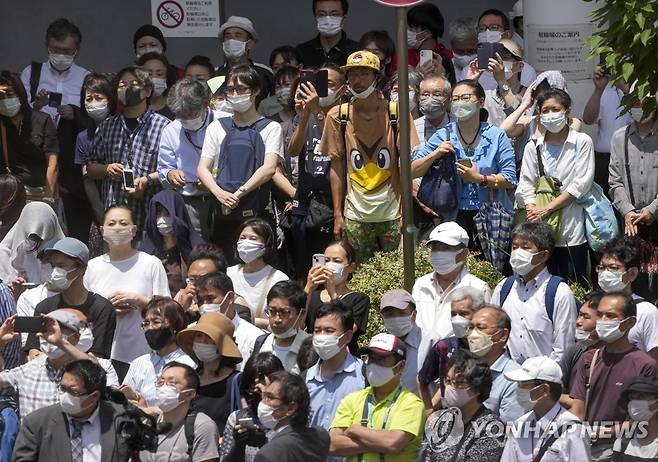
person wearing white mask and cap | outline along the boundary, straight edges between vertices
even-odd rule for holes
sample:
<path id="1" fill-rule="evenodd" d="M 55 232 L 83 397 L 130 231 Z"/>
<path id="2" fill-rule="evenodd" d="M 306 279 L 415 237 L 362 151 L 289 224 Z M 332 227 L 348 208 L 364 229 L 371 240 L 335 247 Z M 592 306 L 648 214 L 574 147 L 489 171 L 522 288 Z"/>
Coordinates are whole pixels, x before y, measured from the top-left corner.
<path id="1" fill-rule="evenodd" d="M 553 232 L 548 224 L 527 222 L 519 225 L 512 231 L 512 250 L 510 262 L 514 275 L 504 279 L 497 286 L 491 299 L 493 304 L 501 307 L 510 316 L 512 326 L 508 346 L 511 357 L 520 364 L 528 358 L 543 355 L 559 361 L 566 350 L 574 341 L 574 329 L 577 313 L 576 301 L 571 290 L 562 278 L 552 275 L 546 265 L 554 249 L 555 239 Z"/>
<path id="2" fill-rule="evenodd" d="M 455 222 L 446 222 L 437 226 L 430 234 L 427 244 L 430 248 L 430 262 L 434 271 L 416 280 L 412 292 L 412 296 L 416 303 L 416 324 L 421 328 L 423 345 L 430 345 L 433 340 L 442 339 L 453 336 L 453 330 L 451 322 L 451 304 L 457 288 L 469 286 L 484 293 L 484 300 L 488 301 L 491 296 L 491 289 L 484 281 L 469 273 L 466 265 L 469 237 L 465 230 Z"/>
<path id="3" fill-rule="evenodd" d="M 562 389 L 562 372 L 556 361 L 544 356 L 527 359 L 517 370 L 503 373 L 507 380 L 517 382 L 516 396 L 519 404 L 527 413 L 520 417 L 514 423 L 518 428 L 528 430 L 533 433 L 518 436 L 512 434 L 508 437 L 500 462 L 535 461 L 544 460 L 559 461 L 590 460 L 590 439 L 582 424 L 581 419 L 560 405 L 559 400 Z"/>
<path id="4" fill-rule="evenodd" d="M 228 76 L 233 68 L 242 65 L 247 65 L 253 67 L 258 74 L 260 92 L 257 96 L 256 101 L 256 108 L 263 99 L 273 94 L 274 86 L 274 76 L 272 70 L 266 65 L 255 62 L 251 59 L 251 54 L 259 38 L 252 21 L 246 17 L 236 16 L 231 16 L 220 26 L 219 35 L 219 39 L 221 43 L 221 51 L 225 59 L 225 63 L 216 70 L 215 76 Z"/>
<path id="5" fill-rule="evenodd" d="M 658 377 L 640 377 L 635 378 L 622 393 L 620 405 L 627 408 L 630 417 L 634 423 L 647 423 L 647 431 L 641 436 L 639 432 L 631 438 L 623 436 L 616 440 L 613 447 L 613 460 L 630 460 L 636 462 L 658 460 Z"/>

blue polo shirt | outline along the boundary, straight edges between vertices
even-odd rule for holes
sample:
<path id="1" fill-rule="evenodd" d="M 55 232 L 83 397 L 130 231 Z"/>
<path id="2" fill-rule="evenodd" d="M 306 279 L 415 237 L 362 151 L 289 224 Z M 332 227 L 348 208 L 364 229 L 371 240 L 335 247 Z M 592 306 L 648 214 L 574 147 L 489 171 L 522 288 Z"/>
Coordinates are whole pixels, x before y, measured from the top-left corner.
<path id="1" fill-rule="evenodd" d="M 506 350 L 490 367 L 492 378 L 492 386 L 489 397 L 483 404 L 490 410 L 499 416 L 504 423 L 511 423 L 526 413 L 517 402 L 516 395 L 517 383 L 507 379 L 503 374 L 520 368 L 520 365 L 511 359 L 507 351 Z"/>
<path id="2" fill-rule="evenodd" d="M 365 381 L 362 370 L 363 362 L 348 352 L 343 363 L 331 378 L 322 377 L 320 371 L 321 361 L 307 370 L 306 383 L 310 397 L 311 416 L 309 426 L 319 426 L 329 430 L 339 405 L 345 396 L 351 393 L 365 388 Z"/>

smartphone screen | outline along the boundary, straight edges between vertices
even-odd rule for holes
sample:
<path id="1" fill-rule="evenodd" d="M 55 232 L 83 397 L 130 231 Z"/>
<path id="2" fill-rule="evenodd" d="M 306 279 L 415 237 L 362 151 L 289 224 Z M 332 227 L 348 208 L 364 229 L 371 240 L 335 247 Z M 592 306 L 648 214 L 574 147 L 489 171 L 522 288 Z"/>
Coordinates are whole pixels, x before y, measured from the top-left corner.
<path id="1" fill-rule="evenodd" d="M 135 187 L 134 182 L 134 174 L 133 170 L 128 168 L 124 168 L 123 172 L 123 176 L 124 188 L 129 189 L 133 188 Z"/>
<path id="2" fill-rule="evenodd" d="M 15 317 L 14 328 L 14 332 L 36 333 L 45 331 L 45 319 L 39 316 L 29 316 L 25 317 L 21 316 Z"/>
<path id="3" fill-rule="evenodd" d="M 53 107 L 55 108 L 60 106 L 61 105 L 62 97 L 62 93 L 50 92 L 49 95 L 48 105 L 49 107 Z"/>
<path id="4" fill-rule="evenodd" d="M 456 161 L 458 162 L 458 163 L 468 168 L 471 168 L 473 164 L 472 165 L 472 161 L 469 159 L 460 159 Z"/>
<path id="5" fill-rule="evenodd" d="M 325 256 L 322 254 L 314 254 L 312 257 L 312 265 L 315 266 L 324 266 L 326 262 Z"/>
<path id="6" fill-rule="evenodd" d="M 323 69 L 316 72 L 314 76 L 313 84 L 319 97 L 326 97 L 328 94 L 328 70 Z"/>

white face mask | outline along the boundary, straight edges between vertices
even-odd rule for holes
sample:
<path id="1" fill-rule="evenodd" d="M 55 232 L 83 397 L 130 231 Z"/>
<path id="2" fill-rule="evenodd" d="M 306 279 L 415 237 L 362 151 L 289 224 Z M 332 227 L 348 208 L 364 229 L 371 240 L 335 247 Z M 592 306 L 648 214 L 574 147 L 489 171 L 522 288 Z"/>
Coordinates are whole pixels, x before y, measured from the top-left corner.
<path id="1" fill-rule="evenodd" d="M 39 338 L 40 349 L 49 359 L 54 360 L 58 359 L 65 355 L 65 352 L 56 346 L 47 342 L 47 341 L 42 338 Z"/>
<path id="2" fill-rule="evenodd" d="M 421 44 L 418 40 L 417 37 L 417 33 L 414 31 L 407 30 L 407 42 L 408 48 L 413 49 L 417 49 L 419 48 Z"/>
<path id="3" fill-rule="evenodd" d="M 596 331 L 599 338 L 606 343 L 612 343 L 623 337 L 624 333 L 620 328 L 621 320 L 616 320 L 608 321 L 598 320 L 596 324 Z"/>
<path id="4" fill-rule="evenodd" d="M 576 328 L 575 335 L 575 340 L 578 342 L 582 342 L 588 340 L 590 336 L 591 332 Z"/>
<path id="5" fill-rule="evenodd" d="M 415 107 L 416 109 L 417 103 L 415 99 L 415 91 L 409 91 L 409 100 L 410 110 L 414 111 Z M 399 100 L 399 95 L 397 94 L 392 94 L 390 97 L 390 101 L 393 102 L 398 102 Z"/>
<path id="6" fill-rule="evenodd" d="M 175 409 L 180 405 L 179 396 L 181 392 L 175 387 L 170 385 L 169 385 L 164 385 L 156 387 L 156 391 L 155 406 L 159 408 L 164 412 L 169 412 Z"/>
<path id="7" fill-rule="evenodd" d="M 486 30 L 478 33 L 478 43 L 494 43 L 499 42 L 502 38 L 502 31 L 496 31 Z"/>
<path id="8" fill-rule="evenodd" d="M 213 344 L 207 344 L 199 342 L 193 342 L 193 351 L 197 358 L 202 362 L 210 362 L 215 360 L 222 355 L 217 351 L 217 347 Z"/>
<path id="9" fill-rule="evenodd" d="M 430 255 L 430 263 L 435 272 L 440 275 L 445 275 L 455 271 L 464 262 L 456 263 L 456 256 L 462 251 L 458 250 L 459 251 L 432 251 Z"/>
<path id="10" fill-rule="evenodd" d="M 327 107 L 331 106 L 336 100 L 338 95 L 338 92 L 333 90 L 328 90 L 327 94 L 328 95 L 323 97 L 319 97 L 319 102 L 320 106 L 324 108 Z"/>
<path id="11" fill-rule="evenodd" d="M 198 117 L 191 119 L 179 119 L 181 124 L 182 128 L 188 131 L 197 131 L 202 127 L 206 119 L 206 115 L 203 111 Z"/>
<path id="12" fill-rule="evenodd" d="M 77 349 L 85 353 L 89 351 L 93 345 L 94 339 L 93 333 L 91 329 L 87 327 L 81 329 L 80 333 L 80 337 L 77 345 L 75 345 Z"/>
<path id="13" fill-rule="evenodd" d="M 536 400 L 531 399 L 531 392 L 542 385 L 540 385 L 530 390 L 517 387 L 516 392 L 517 401 L 520 406 L 527 412 L 528 412 L 534 408 L 536 404 L 541 398 L 535 399 Z"/>
<path id="14" fill-rule="evenodd" d="M 445 391 L 443 399 L 444 404 L 448 407 L 454 407 L 461 408 L 469 402 L 473 397 L 468 394 L 468 389 L 459 389 L 450 385 L 445 386 Z"/>
<path id="15" fill-rule="evenodd" d="M 77 415 L 82 411 L 83 407 L 82 403 L 89 397 L 89 395 L 75 396 L 67 392 L 64 392 L 59 394 L 59 401 L 63 412 L 69 415 Z"/>
<path id="16" fill-rule="evenodd" d="M 225 99 L 219 101 L 215 104 L 213 108 L 216 110 L 232 114 L 234 113 L 232 104 L 227 100 Z"/>
<path id="17" fill-rule="evenodd" d="M 268 405 L 261 401 L 258 405 L 257 412 L 258 418 L 263 426 L 268 429 L 274 429 L 277 425 L 278 421 L 273 417 L 273 414 L 276 409 Z"/>
<path id="18" fill-rule="evenodd" d="M 413 327 L 411 316 L 403 316 L 399 317 L 391 317 L 383 319 L 385 329 L 391 334 L 400 337 L 404 337 L 410 332 Z"/>
<path id="19" fill-rule="evenodd" d="M 638 108 L 631 108 L 629 112 L 632 118 L 636 123 L 640 123 L 644 122 L 650 118 L 650 116 L 645 116 L 645 115 L 642 108 Z"/>
<path id="20" fill-rule="evenodd" d="M 355 99 L 365 99 L 369 97 L 374 91 L 376 87 L 374 80 L 373 82 L 367 89 L 362 92 L 359 93 L 352 89 L 350 89 L 351 92 Z"/>
<path id="21" fill-rule="evenodd" d="M 167 87 L 167 82 L 165 78 L 160 78 L 154 77 L 150 80 L 152 80 L 153 88 L 153 94 L 156 96 L 160 96 L 166 91 Z"/>
<path id="22" fill-rule="evenodd" d="M 532 253 L 524 249 L 518 248 L 512 251 L 510 259 L 510 265 L 515 273 L 521 276 L 525 276 L 538 266 L 538 264 L 533 264 L 532 260 L 535 254 Z"/>
<path id="23" fill-rule="evenodd" d="M 223 51 L 229 60 L 236 60 L 240 58 L 245 54 L 246 50 L 246 42 L 239 40 L 229 39 L 224 41 L 222 45 Z"/>
<path id="24" fill-rule="evenodd" d="M 142 57 L 144 55 L 148 53 L 152 53 L 163 54 L 163 48 L 159 46 L 152 46 L 154 47 L 148 46 L 150 47 L 144 47 L 136 50 L 136 58 L 138 59 Z"/>
<path id="25" fill-rule="evenodd" d="M 468 67 L 470 63 L 471 62 L 477 58 L 477 55 L 455 55 L 453 59 L 453 61 L 456 67 L 463 69 Z"/>
<path id="26" fill-rule="evenodd" d="M 471 320 L 460 315 L 456 315 L 451 318 L 451 322 L 453 330 L 455 337 L 459 338 L 463 338 L 467 337 L 468 333 L 468 328 L 471 324 Z"/>
<path id="27" fill-rule="evenodd" d="M 49 53 L 49 61 L 53 68 L 59 71 L 64 71 L 68 69 L 73 65 L 75 57 L 74 55 L 69 55 L 53 53 Z"/>
<path id="28" fill-rule="evenodd" d="M 282 87 L 277 90 L 275 94 L 278 103 L 283 106 L 288 106 L 290 101 L 291 92 L 291 88 L 289 87 Z"/>
<path id="29" fill-rule="evenodd" d="M 324 361 L 328 360 L 336 356 L 343 348 L 339 344 L 340 340 L 345 334 L 340 336 L 320 334 L 314 334 L 313 339 L 313 346 L 319 357 Z"/>
<path id="30" fill-rule="evenodd" d="M 650 407 L 656 404 L 658 400 L 654 400 L 650 401 L 644 400 L 630 400 L 627 407 L 629 416 L 631 417 L 631 419 L 637 422 L 642 421 L 650 421 L 656 413 L 656 410 L 651 411 Z"/>
<path id="31" fill-rule="evenodd" d="M 561 131 L 566 125 L 567 121 L 565 112 L 562 111 L 558 112 L 553 112 L 540 115 L 542 126 L 547 130 L 553 133 L 557 133 Z"/>
<path id="32" fill-rule="evenodd" d="M 97 123 L 102 121 L 106 118 L 109 113 L 109 108 L 107 102 L 101 102 L 103 103 L 91 104 L 85 104 L 85 108 L 88 115 Z"/>
<path id="33" fill-rule="evenodd" d="M 504 61 L 505 80 L 509 80 L 512 76 L 513 74 L 513 70 L 514 62 L 512 61 Z"/>
<path id="34" fill-rule="evenodd" d="M 339 33 L 342 29 L 341 25 L 343 18 L 342 16 L 325 16 L 317 18 L 317 28 L 320 35 L 327 37 L 333 36 Z"/>
<path id="35" fill-rule="evenodd" d="M 169 216 L 162 216 L 157 218 L 156 222 L 156 226 L 158 231 L 161 235 L 172 235 L 174 230 L 173 225 L 173 217 Z"/>
<path id="36" fill-rule="evenodd" d="M 247 239 L 237 241 L 237 248 L 238 254 L 241 260 L 245 263 L 250 263 L 255 260 L 261 257 L 265 254 L 265 248 L 264 244 L 256 241 Z"/>
<path id="37" fill-rule="evenodd" d="M 379 387 L 384 385 L 391 381 L 394 378 L 395 374 L 393 370 L 395 366 L 391 367 L 385 367 L 372 362 L 369 362 L 366 366 L 366 374 L 368 382 L 371 386 L 375 387 Z"/>
<path id="38" fill-rule="evenodd" d="M 21 105 L 20 101 L 18 97 L 9 97 L 11 98 L 0 99 L 0 115 L 8 117 L 13 117 L 21 110 Z"/>
<path id="39" fill-rule="evenodd" d="M 327 262 L 324 266 L 328 269 L 333 273 L 334 279 L 335 284 L 339 284 L 345 280 L 347 276 L 343 273 L 346 266 L 336 262 Z"/>
<path id="40" fill-rule="evenodd" d="M 129 228 L 124 228 L 120 229 L 104 229 L 103 234 L 103 239 L 107 242 L 110 247 L 120 245 L 127 244 L 131 242 L 133 238 L 133 230 Z"/>
<path id="41" fill-rule="evenodd" d="M 493 345 L 492 336 L 483 332 L 476 328 L 468 334 L 467 339 L 471 353 L 478 357 L 484 357 L 491 349 Z"/>
<path id="42" fill-rule="evenodd" d="M 298 331 L 298 323 L 301 312 L 300 312 L 295 319 L 295 320 L 291 325 L 288 330 L 280 334 L 274 333 L 271 328 L 271 326 L 270 325 L 270 330 L 271 330 L 275 338 L 280 339 L 286 339 L 292 337 L 296 335 Z"/>
<path id="43" fill-rule="evenodd" d="M 231 107 L 234 113 L 243 113 L 249 110 L 253 103 L 252 103 L 250 95 L 238 95 L 234 96 L 227 96 L 227 100 Z"/>
<path id="44" fill-rule="evenodd" d="M 202 315 L 206 313 L 213 312 L 224 314 L 226 313 L 226 308 L 221 307 L 225 302 L 231 292 L 227 293 L 219 304 L 204 304 L 199 307 L 199 314 Z"/>
<path id="45" fill-rule="evenodd" d="M 73 281 L 68 279 L 67 275 L 75 271 L 75 270 L 68 271 L 62 268 L 58 267 L 53 267 L 50 277 L 49 284 L 57 291 L 63 291 L 69 288 Z"/>
<path id="46" fill-rule="evenodd" d="M 478 107 L 476 102 L 472 101 L 457 101 L 452 104 L 451 112 L 458 121 L 462 121 L 469 120 L 478 114 Z"/>
<path id="47" fill-rule="evenodd" d="M 607 293 L 613 292 L 622 291 L 626 288 L 627 284 L 623 282 L 623 278 L 624 272 L 621 272 L 605 270 L 598 274 L 598 283 L 601 289 L 602 290 Z"/>

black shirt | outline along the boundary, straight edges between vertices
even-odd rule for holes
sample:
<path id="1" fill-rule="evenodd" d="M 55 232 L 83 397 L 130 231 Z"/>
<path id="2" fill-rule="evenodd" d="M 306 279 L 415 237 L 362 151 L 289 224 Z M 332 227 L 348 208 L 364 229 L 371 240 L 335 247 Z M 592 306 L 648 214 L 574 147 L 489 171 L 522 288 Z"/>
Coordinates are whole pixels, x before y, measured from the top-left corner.
<path id="1" fill-rule="evenodd" d="M 207 415 L 216 423 L 220 435 L 223 434 L 225 425 L 231 411 L 230 400 L 231 384 L 235 381 L 234 377 L 240 372 L 234 370 L 229 377 L 217 382 L 200 386 L 192 403 L 192 408 Z"/>
<path id="2" fill-rule="evenodd" d="M 339 65 L 345 65 L 347 59 L 351 53 L 358 50 L 358 43 L 348 38 L 343 30 L 341 40 L 326 53 L 321 43 L 319 34 L 314 38 L 297 46 L 296 48 L 305 67 L 312 68 L 316 68 L 321 66 L 325 63 L 333 63 Z"/>
<path id="3" fill-rule="evenodd" d="M 355 355 L 358 354 L 358 339 L 366 331 L 371 303 L 369 298 L 366 294 L 359 292 L 350 292 L 339 298 L 347 307 L 351 309 L 357 329 L 354 333 L 352 340 L 348 346 L 351 353 Z M 313 333 L 314 324 L 317 311 L 324 303 L 320 297 L 321 289 L 317 289 L 310 294 L 311 299 L 309 303 L 307 319 L 307 332 Z"/>
<path id="4" fill-rule="evenodd" d="M 74 306 L 66 302 L 60 294 L 47 298 L 39 303 L 35 309 L 35 316 L 42 314 L 46 314 L 61 308 L 70 308 L 78 310 L 87 317 L 87 321 L 91 326 L 94 339 L 93 345 L 89 351 L 99 357 L 108 358 L 110 357 L 116 322 L 116 314 L 113 306 L 107 299 L 95 293 L 89 292 L 86 300 L 82 305 Z M 29 334 L 25 348 L 28 352 L 31 349 L 39 349 L 39 341 L 35 334 Z"/>

